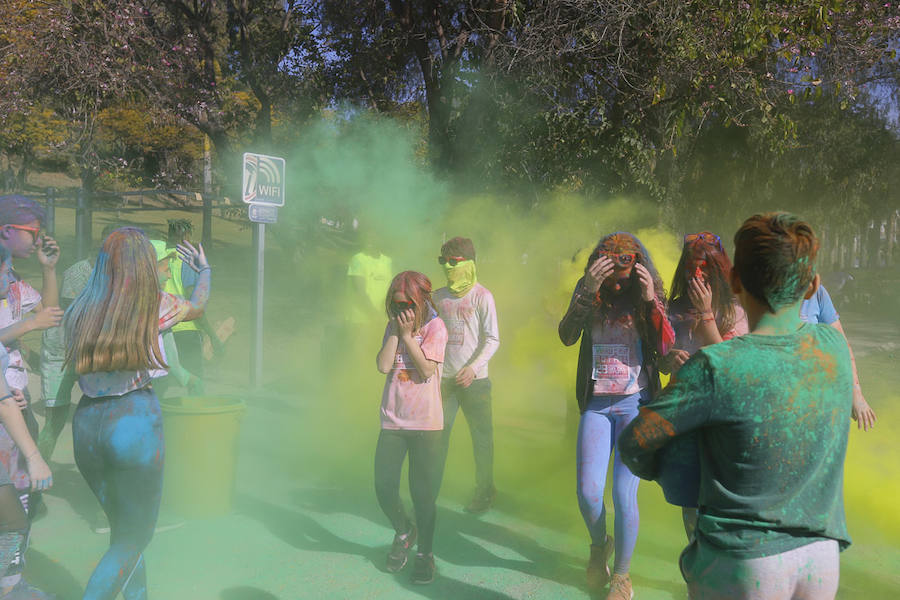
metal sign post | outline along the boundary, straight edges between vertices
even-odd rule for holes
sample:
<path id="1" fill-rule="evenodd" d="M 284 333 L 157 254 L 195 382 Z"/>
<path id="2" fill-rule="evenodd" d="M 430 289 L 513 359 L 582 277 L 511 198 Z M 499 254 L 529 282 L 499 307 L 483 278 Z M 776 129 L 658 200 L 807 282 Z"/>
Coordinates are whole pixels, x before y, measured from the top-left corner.
<path id="1" fill-rule="evenodd" d="M 248 218 L 255 223 L 252 243 L 256 257 L 256 267 L 254 271 L 251 304 L 254 320 L 251 353 L 250 383 L 255 386 L 262 382 L 263 353 L 263 332 L 265 224 L 277 222 L 277 207 L 284 206 L 285 196 L 285 160 L 281 158 L 245 152 L 243 156 L 243 174 L 242 193 L 243 201 L 248 204 Z"/>

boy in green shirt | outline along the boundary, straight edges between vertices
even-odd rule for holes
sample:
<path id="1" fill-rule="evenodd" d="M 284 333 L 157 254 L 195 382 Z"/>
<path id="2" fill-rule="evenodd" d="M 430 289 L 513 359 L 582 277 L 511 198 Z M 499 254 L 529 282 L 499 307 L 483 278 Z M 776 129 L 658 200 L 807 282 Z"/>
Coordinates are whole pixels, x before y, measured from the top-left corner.
<path id="1" fill-rule="evenodd" d="M 646 406 L 619 439 L 619 450 L 626 465 L 641 478 L 658 480 L 662 486 L 678 485 L 680 469 L 700 460 L 699 519 L 695 537 L 682 554 L 680 564 L 691 598 L 744 599 L 833 598 L 837 591 L 839 568 L 838 552 L 849 545 L 842 500 L 843 469 L 852 400 L 852 370 L 847 346 L 840 332 L 826 325 L 803 324 L 798 313 L 801 302 L 815 293 L 820 281 L 813 264 L 819 243 L 809 225 L 788 213 L 770 213 L 749 218 L 735 234 L 735 262 L 730 284 L 747 313 L 751 333 L 700 350 L 679 371 L 677 380 Z"/>

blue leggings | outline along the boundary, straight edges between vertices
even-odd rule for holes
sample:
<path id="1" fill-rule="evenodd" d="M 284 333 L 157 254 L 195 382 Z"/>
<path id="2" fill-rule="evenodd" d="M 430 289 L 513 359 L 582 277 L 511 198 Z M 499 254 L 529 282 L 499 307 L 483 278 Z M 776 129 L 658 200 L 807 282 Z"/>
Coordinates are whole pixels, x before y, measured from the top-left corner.
<path id="1" fill-rule="evenodd" d="M 74 454 L 77 466 L 100 503 L 110 522 L 110 546 L 91 575 L 83 600 L 113 600 L 121 591 L 126 600 L 143 600 L 147 598 L 145 569 L 142 553 L 152 538 L 157 518 L 161 496 L 164 458 L 164 446 L 161 415 L 158 400 L 151 389 L 130 392 L 120 397 L 82 398 L 73 418 Z"/>
<path id="2" fill-rule="evenodd" d="M 642 392 L 627 396 L 596 396 L 592 398 L 586 410 L 581 416 L 578 434 L 577 457 L 577 490 L 579 505 L 593 544 L 602 545 L 606 536 L 606 510 L 604 500 L 604 492 L 609 462 L 618 437 L 625 428 L 637 415 Z M 615 549 L 614 573 L 628 574 L 631 559 L 636 543 L 639 525 L 639 514 L 637 502 L 637 491 L 639 480 L 621 461 L 616 450 L 613 462 L 613 485 L 612 496 L 614 509 Z"/>

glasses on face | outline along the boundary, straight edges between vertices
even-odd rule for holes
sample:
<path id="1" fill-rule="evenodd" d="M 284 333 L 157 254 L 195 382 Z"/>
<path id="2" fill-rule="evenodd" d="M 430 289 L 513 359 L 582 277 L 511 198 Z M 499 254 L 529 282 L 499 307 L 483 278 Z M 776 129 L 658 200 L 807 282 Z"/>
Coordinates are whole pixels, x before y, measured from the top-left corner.
<path id="1" fill-rule="evenodd" d="M 394 316 L 396 316 L 407 310 L 412 309 L 416 306 L 412 301 L 399 301 L 393 300 L 391 304 L 391 311 Z"/>
<path id="2" fill-rule="evenodd" d="M 440 265 L 448 264 L 451 266 L 456 266 L 460 262 L 467 260 L 463 257 L 456 256 L 452 257 L 447 257 L 441 256 L 437 258 Z"/>
<path id="3" fill-rule="evenodd" d="M 602 256 L 606 256 L 616 265 L 622 267 L 628 267 L 634 264 L 636 257 L 636 253 L 627 253 L 599 252 L 592 255 L 590 263 Z"/>
<path id="4" fill-rule="evenodd" d="M 701 240 L 708 243 L 716 245 L 718 249 L 723 250 L 720 236 L 714 234 L 710 232 L 701 232 L 694 234 L 688 234 L 684 236 L 684 244 L 686 245 Z"/>
<path id="5" fill-rule="evenodd" d="M 37 240 L 40 236 L 41 231 L 39 227 L 34 227 L 23 225 L 11 224 L 7 224 L 7 227 L 14 229 L 25 231 L 29 232 L 32 236 L 32 243 L 36 243 Z"/>

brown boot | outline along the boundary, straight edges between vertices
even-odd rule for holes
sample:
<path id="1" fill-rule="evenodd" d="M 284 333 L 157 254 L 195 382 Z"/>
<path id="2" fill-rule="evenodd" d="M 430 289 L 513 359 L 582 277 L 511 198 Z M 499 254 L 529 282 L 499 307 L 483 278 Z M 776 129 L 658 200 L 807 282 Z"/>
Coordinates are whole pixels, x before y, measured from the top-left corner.
<path id="1" fill-rule="evenodd" d="M 590 544 L 590 558 L 586 570 L 587 585 L 589 589 L 596 590 L 604 587 L 610 581 L 610 570 L 608 565 L 609 559 L 613 553 L 614 549 L 614 543 L 612 536 L 607 536 L 601 545 Z"/>
<path id="2" fill-rule="evenodd" d="M 631 600 L 634 596 L 631 580 L 628 574 L 622 574 L 614 573 L 611 578 L 610 587 L 606 600 Z"/>

